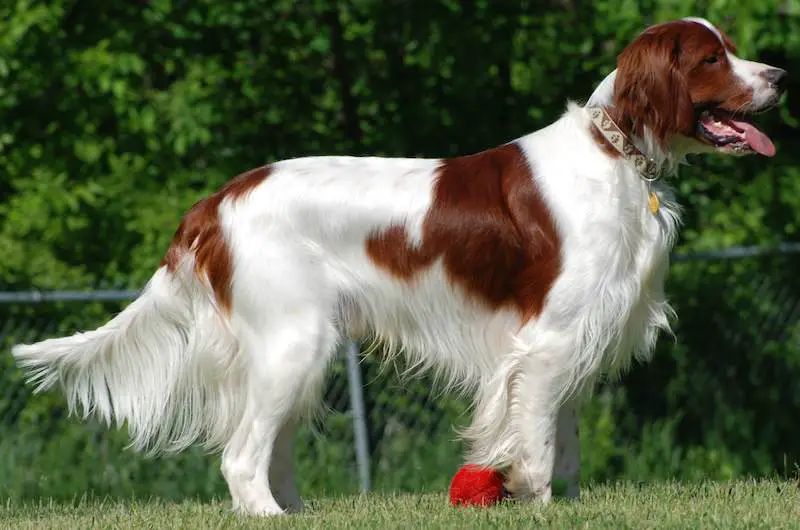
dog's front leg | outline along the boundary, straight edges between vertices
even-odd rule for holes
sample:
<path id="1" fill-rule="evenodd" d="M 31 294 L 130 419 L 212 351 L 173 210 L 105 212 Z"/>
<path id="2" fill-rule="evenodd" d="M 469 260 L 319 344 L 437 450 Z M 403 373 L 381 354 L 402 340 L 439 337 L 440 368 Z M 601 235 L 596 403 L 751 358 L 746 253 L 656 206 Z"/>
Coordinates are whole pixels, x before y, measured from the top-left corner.
<path id="1" fill-rule="evenodd" d="M 552 481 L 557 448 L 557 437 L 560 400 L 564 396 L 565 372 L 559 368 L 560 364 L 558 359 L 549 354 L 537 355 L 533 354 L 522 360 L 521 370 L 511 388 L 512 418 L 518 437 L 517 455 L 514 463 L 508 471 L 506 487 L 515 498 L 543 503 L 548 503 L 552 495 Z"/>

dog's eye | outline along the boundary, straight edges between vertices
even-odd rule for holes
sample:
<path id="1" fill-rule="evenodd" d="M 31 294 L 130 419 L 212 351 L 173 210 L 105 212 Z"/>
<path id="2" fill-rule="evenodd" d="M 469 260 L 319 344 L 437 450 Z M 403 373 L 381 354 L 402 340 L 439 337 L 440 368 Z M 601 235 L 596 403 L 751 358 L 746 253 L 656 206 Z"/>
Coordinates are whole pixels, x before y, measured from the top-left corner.
<path id="1" fill-rule="evenodd" d="M 710 56 L 704 59 L 704 62 L 708 64 L 714 64 L 718 62 L 718 56 L 716 55 L 712 55 L 714 56 Z"/>

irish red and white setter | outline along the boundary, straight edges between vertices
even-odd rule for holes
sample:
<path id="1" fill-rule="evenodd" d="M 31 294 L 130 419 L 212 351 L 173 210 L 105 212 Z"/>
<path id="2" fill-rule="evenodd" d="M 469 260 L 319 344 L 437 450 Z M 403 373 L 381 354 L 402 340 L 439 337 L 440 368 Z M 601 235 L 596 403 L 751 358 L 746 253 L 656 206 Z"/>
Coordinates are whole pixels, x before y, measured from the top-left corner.
<path id="1" fill-rule="evenodd" d="M 59 384 L 72 407 L 128 426 L 135 447 L 156 451 L 178 451 L 197 441 L 222 451 L 222 468 L 236 509 L 247 514 L 277 514 L 302 507 L 291 469 L 291 445 L 297 421 L 318 403 L 326 372 L 341 341 L 368 336 L 386 345 L 387 355 L 403 355 L 412 368 L 427 368 L 452 386 L 475 396 L 474 423 L 464 432 L 469 462 L 504 470 L 509 491 L 518 498 L 548 502 L 554 475 L 568 480 L 568 495 L 579 496 L 578 407 L 600 376 L 620 374 L 634 358 L 647 360 L 660 330 L 668 329 L 670 312 L 663 288 L 680 212 L 663 177 L 673 174 L 687 153 L 774 155 L 774 143 L 747 117 L 775 107 L 784 90 L 785 70 L 739 58 L 730 37 L 705 20 L 689 18 L 647 28 L 619 55 L 616 70 L 603 80 L 585 105 L 570 103 L 560 119 L 538 131 L 478 154 L 441 159 L 310 157 L 280 161 L 239 175 L 186 214 L 162 263 L 140 297 L 104 326 L 89 332 L 14 347 L 13 354 L 40 391 Z"/>

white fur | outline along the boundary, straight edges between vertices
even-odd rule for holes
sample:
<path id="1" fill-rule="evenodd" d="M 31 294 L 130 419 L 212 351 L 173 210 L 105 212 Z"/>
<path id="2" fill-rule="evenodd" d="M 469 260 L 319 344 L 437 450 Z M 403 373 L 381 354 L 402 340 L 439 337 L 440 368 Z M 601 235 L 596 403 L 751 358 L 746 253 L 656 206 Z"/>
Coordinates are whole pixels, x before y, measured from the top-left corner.
<path id="1" fill-rule="evenodd" d="M 406 360 L 410 370 L 429 369 L 449 387 L 474 394 L 474 422 L 465 432 L 471 462 L 507 469 L 510 488 L 520 497 L 549 501 L 553 474 L 569 479 L 568 493 L 577 498 L 579 469 L 577 411 L 581 400 L 600 377 L 620 374 L 634 358 L 649 359 L 659 330 L 668 328 L 669 308 L 663 290 L 669 252 L 677 233 L 678 209 L 664 183 L 647 184 L 623 159 L 609 157 L 592 138 L 587 110 L 571 103 L 560 120 L 516 141 L 553 216 L 562 245 L 562 268 L 538 317 L 524 322 L 513 310 L 489 310 L 451 283 L 439 261 L 407 283 L 378 268 L 366 255 L 365 242 L 372 232 L 400 222 L 414 242 L 421 243 L 423 219 L 431 206 L 439 159 L 312 157 L 274 163 L 270 176 L 244 197 L 221 202 L 219 217 L 233 260 L 231 315 L 220 312 L 206 282 L 195 279 L 190 256 L 174 274 L 160 268 L 140 298 L 97 331 L 13 348 L 14 355 L 42 389 L 58 383 L 65 388 L 72 409 L 79 405 L 108 421 L 127 422 L 136 447 L 179 450 L 196 440 L 223 447 L 222 468 L 236 508 L 244 513 L 275 514 L 303 507 L 291 472 L 291 441 L 298 418 L 317 403 L 326 370 L 341 339 L 369 334 Z M 646 133 L 636 144 L 665 167 L 685 153 L 660 151 Z M 612 72 L 589 99 L 592 105 L 610 105 L 614 76 Z M 655 216 L 648 210 L 648 193 L 657 192 L 662 206 Z"/>
<path id="2" fill-rule="evenodd" d="M 751 108 L 761 108 L 769 102 L 774 92 L 769 89 L 769 81 L 762 75 L 773 67 L 764 64 L 739 58 L 732 53 L 728 52 L 728 58 L 732 66 L 734 72 L 742 81 L 747 86 L 753 90 L 753 95 L 752 100 L 749 105 L 741 110 L 748 110 Z"/>
<path id="3" fill-rule="evenodd" d="M 614 89 L 617 73 L 617 69 L 614 69 L 597 86 L 588 100 L 586 104 L 591 107 L 604 107 L 612 105 Z"/>
<path id="4" fill-rule="evenodd" d="M 697 17 L 686 17 L 682 19 L 685 21 L 697 23 L 704 26 L 717 36 L 721 43 L 722 41 L 722 35 L 718 28 L 705 18 Z"/>

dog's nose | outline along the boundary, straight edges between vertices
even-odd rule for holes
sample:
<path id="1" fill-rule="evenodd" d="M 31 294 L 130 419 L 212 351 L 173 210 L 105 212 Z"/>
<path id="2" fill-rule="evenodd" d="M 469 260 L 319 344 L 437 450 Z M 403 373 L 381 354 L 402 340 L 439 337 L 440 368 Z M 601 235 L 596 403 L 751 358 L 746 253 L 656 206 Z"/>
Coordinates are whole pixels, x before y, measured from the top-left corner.
<path id="1" fill-rule="evenodd" d="M 787 71 L 779 68 L 772 68 L 761 73 L 761 76 L 777 89 L 781 91 L 785 90 L 786 86 L 786 82 L 788 75 Z"/>

